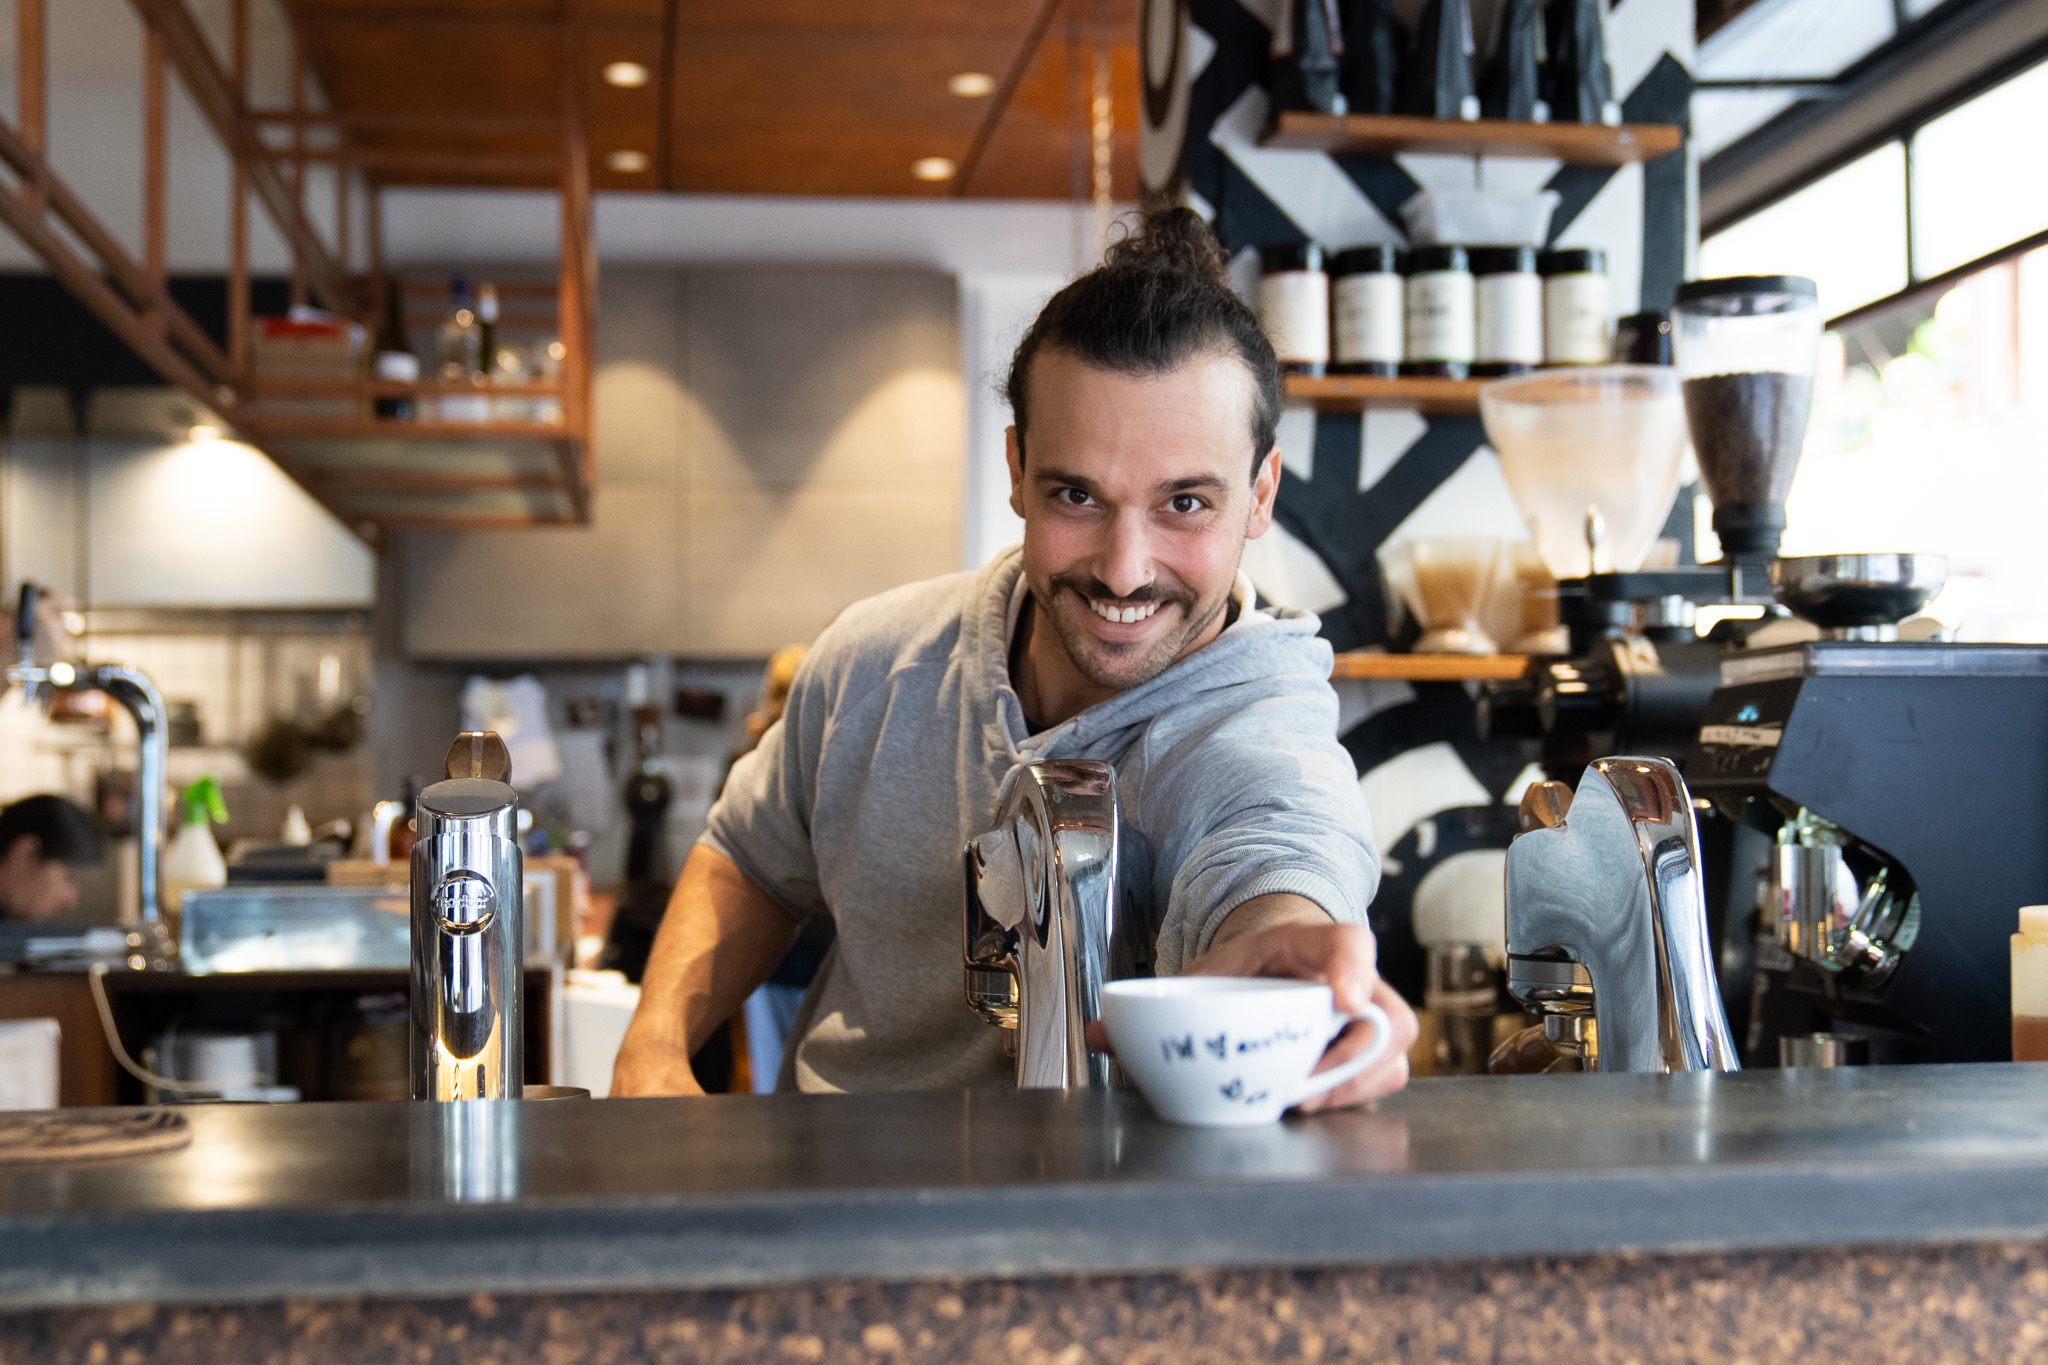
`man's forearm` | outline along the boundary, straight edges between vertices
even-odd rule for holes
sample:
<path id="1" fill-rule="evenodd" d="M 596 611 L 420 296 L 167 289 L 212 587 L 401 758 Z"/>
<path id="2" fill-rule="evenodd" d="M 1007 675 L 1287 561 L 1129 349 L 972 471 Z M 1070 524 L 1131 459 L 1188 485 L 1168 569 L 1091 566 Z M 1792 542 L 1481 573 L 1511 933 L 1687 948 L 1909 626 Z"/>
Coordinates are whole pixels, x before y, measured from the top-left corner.
<path id="1" fill-rule="evenodd" d="M 1316 902 L 1293 893 L 1273 893 L 1243 902 L 1229 913 L 1213 935 L 1209 946 L 1211 950 L 1237 938 L 1278 926 L 1292 924 L 1326 925 L 1332 922 L 1331 916 Z"/>
<path id="2" fill-rule="evenodd" d="M 736 1014 L 747 996 L 764 981 L 794 942 L 799 926 L 726 857 L 701 844 L 692 850 L 657 934 L 642 981 L 641 998 L 621 1051 L 650 1048 L 688 1059 L 722 1022 Z"/>

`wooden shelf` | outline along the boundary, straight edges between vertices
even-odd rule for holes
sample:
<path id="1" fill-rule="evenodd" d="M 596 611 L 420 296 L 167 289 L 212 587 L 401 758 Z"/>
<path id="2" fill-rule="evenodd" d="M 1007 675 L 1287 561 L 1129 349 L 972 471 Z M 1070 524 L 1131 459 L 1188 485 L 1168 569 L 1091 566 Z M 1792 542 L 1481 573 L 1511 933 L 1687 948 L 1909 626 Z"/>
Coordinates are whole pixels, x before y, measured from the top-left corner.
<path id="1" fill-rule="evenodd" d="M 1332 679 L 1360 679 L 1422 681 L 1512 680 L 1523 676 L 1528 660 L 1524 655 L 1451 655 L 1351 652 L 1335 654 Z"/>
<path id="2" fill-rule="evenodd" d="M 1497 120 L 1445 120 L 1408 116 L 1353 115 L 1283 112 L 1263 136 L 1260 145 L 1270 148 L 1358 154 L 1422 153 L 1547 158 L 1582 164 L 1619 165 L 1647 161 L 1680 149 L 1684 142 L 1683 130 L 1676 125 L 1648 124 L 1614 126 L 1578 123 L 1526 123 Z"/>
<path id="3" fill-rule="evenodd" d="M 1310 401 L 1319 412 L 1357 412 L 1369 409 L 1408 409 L 1435 414 L 1477 414 L 1479 389 L 1487 381 L 1418 377 L 1385 378 L 1359 375 L 1332 375 L 1321 377 L 1290 375 L 1283 380 L 1286 398 Z"/>

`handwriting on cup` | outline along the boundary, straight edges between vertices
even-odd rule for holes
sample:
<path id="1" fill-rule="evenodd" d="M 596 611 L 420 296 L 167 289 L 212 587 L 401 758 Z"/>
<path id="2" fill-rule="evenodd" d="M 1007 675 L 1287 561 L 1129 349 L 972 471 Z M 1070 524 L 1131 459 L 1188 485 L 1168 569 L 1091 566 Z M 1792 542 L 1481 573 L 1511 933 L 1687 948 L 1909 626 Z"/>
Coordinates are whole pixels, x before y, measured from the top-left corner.
<path id="1" fill-rule="evenodd" d="M 1233 1039 L 1227 1032 L 1199 1039 L 1201 1052 L 1218 1061 L 1225 1060 L 1232 1055 L 1252 1055 L 1317 1037 L 1312 1030 L 1283 1025 L 1265 1034 Z M 1199 1060 L 1196 1035 L 1189 1033 L 1176 1038 L 1169 1037 L 1159 1040 L 1163 1055 L 1168 1063 Z"/>
<path id="2" fill-rule="evenodd" d="M 1318 1037 L 1312 1030 L 1283 1025 L 1268 1032 L 1248 1037 L 1233 1037 L 1227 1032 L 1199 1039 L 1192 1033 L 1161 1039 L 1160 1043 L 1165 1062 L 1225 1061 L 1232 1056 L 1252 1056 Z M 1251 1106 L 1259 1105 L 1270 1098 L 1270 1089 L 1251 1090 L 1240 1076 L 1219 1087 L 1219 1093 L 1227 1100 Z"/>

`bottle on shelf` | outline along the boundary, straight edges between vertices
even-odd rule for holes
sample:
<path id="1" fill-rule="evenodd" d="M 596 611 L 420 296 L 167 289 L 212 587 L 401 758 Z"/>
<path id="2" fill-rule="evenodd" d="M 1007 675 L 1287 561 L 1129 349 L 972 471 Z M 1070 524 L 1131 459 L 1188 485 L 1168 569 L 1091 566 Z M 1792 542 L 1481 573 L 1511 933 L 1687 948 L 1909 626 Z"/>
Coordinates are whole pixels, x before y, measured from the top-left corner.
<path id="1" fill-rule="evenodd" d="M 477 308 L 479 343 L 478 372 L 487 376 L 494 374 L 497 355 L 497 330 L 499 318 L 499 301 L 497 287 L 487 280 L 480 285 Z"/>
<path id="2" fill-rule="evenodd" d="M 2048 1061 L 2048 906 L 2027 906 L 2018 910 L 2018 931 L 2011 938 L 2012 1061 Z"/>
<path id="3" fill-rule="evenodd" d="M 1387 115 L 1396 113 L 1402 55 L 1406 48 L 1406 33 L 1392 12 L 1389 0 L 1352 0 L 1344 14 L 1342 54 L 1340 64 L 1340 87 L 1350 114 Z"/>
<path id="4" fill-rule="evenodd" d="M 467 280 L 459 276 L 451 282 L 450 308 L 440 330 L 437 349 L 437 377 L 442 383 L 480 386 L 487 380 L 482 368 L 482 330 L 475 309 L 471 306 Z M 447 422 L 482 422 L 488 420 L 488 398 L 481 394 L 444 393 L 440 396 L 438 408 L 440 419 Z"/>
<path id="5" fill-rule="evenodd" d="M 1548 122 L 1550 111 L 1543 87 L 1546 58 L 1544 0 L 1506 0 L 1500 10 L 1493 52 L 1479 86 L 1482 113 L 1484 117 L 1526 122 Z"/>
<path id="6" fill-rule="evenodd" d="M 1549 85 L 1547 96 L 1551 117 L 1559 121 L 1619 125 L 1622 111 L 1613 97 L 1612 75 L 1605 50 L 1602 0 L 1552 0 L 1544 16 L 1549 49 L 1546 69 Z"/>
<path id="7" fill-rule="evenodd" d="M 1404 73 L 1399 113 L 1430 118 L 1471 120 L 1480 117 L 1480 104 L 1474 84 L 1473 65 L 1475 50 L 1470 0 L 1428 0 L 1416 25 L 1410 59 Z"/>
<path id="8" fill-rule="evenodd" d="M 1261 319 L 1284 373 L 1323 376 L 1330 358 L 1330 285 L 1322 248 L 1313 242 L 1261 247 L 1262 269 L 1259 294 Z"/>
<path id="9" fill-rule="evenodd" d="M 1270 107 L 1274 110 L 1300 110 L 1338 114 L 1347 113 L 1347 103 L 1339 81 L 1340 60 L 1345 50 L 1344 35 L 1337 12 L 1337 0 L 1281 0 L 1279 21 L 1275 24 L 1270 52 Z"/>
<path id="10" fill-rule="evenodd" d="M 403 287 L 397 279 L 386 280 L 384 304 L 378 330 L 373 368 L 376 379 L 415 384 L 421 378 L 418 356 L 412 350 L 404 320 Z M 374 399 L 373 410 L 378 418 L 409 420 L 415 416 L 414 400 L 408 396 L 387 396 Z"/>

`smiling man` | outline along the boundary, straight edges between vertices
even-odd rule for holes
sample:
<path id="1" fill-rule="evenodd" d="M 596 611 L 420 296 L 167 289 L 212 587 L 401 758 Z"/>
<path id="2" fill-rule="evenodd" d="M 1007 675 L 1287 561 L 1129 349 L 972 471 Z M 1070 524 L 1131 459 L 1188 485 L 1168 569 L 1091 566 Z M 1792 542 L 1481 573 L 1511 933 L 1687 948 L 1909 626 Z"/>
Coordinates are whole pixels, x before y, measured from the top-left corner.
<path id="1" fill-rule="evenodd" d="M 931 1088 L 1006 1082 L 1012 1065 L 962 996 L 959 849 L 991 824 L 1007 780 L 1033 759 L 1096 758 L 1115 765 L 1132 856 L 1147 877 L 1159 972 L 1292 976 L 1330 983 L 1342 1006 L 1377 1000 L 1396 1022 L 1387 1060 L 1306 1108 L 1354 1104 L 1400 1088 L 1415 1017 L 1377 977 L 1366 914 L 1379 867 L 1351 760 L 1336 740 L 1330 652 L 1312 615 L 1258 607 L 1238 567 L 1246 541 L 1267 531 L 1279 482 L 1279 367 L 1253 313 L 1229 289 L 1214 238 L 1189 210 L 1161 211 L 1049 302 L 1020 343 L 1009 378 L 1012 505 L 1025 521 L 1025 544 L 978 571 L 905 587 L 851 607 L 821 636 L 799 672 L 784 717 L 736 767 L 671 900 L 615 1070 L 614 1094 L 696 1093 L 687 1058 L 773 968 L 809 914 L 831 913 L 839 936 L 796 1022 L 780 1085 L 810 1091 Z M 1332 1043 L 1325 1066 L 1355 1054 L 1367 1041 L 1355 1027 Z"/>

